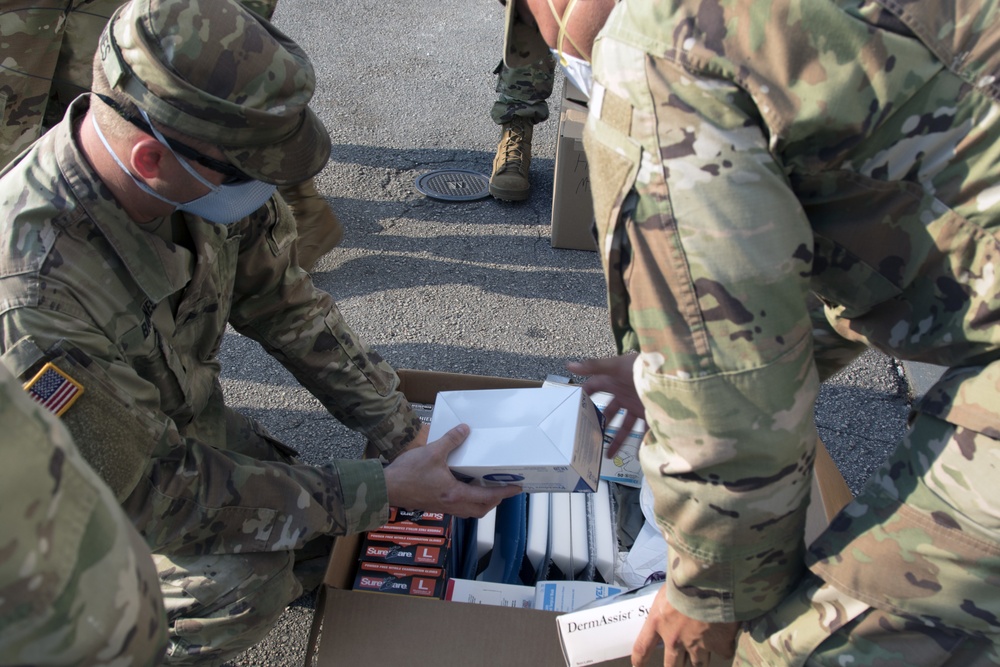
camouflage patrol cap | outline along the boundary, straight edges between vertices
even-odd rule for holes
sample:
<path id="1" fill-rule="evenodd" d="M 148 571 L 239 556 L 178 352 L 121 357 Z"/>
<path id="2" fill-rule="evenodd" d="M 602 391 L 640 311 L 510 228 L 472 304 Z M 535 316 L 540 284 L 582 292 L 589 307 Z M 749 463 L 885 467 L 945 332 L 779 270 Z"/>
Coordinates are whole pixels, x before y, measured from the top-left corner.
<path id="1" fill-rule="evenodd" d="M 308 107 L 316 82 L 312 65 L 300 47 L 265 20 L 241 7 L 235 0 L 133 0 L 115 11 L 101 35 L 98 54 L 111 87 L 124 93 L 155 121 L 186 135 L 218 147 L 232 164 L 252 178 L 279 185 L 303 181 L 319 172 L 330 157 L 330 138 L 319 119 Z"/>
<path id="2" fill-rule="evenodd" d="M 508 67 L 522 67 L 541 60 L 544 56 L 550 53 L 550 49 L 542 37 L 533 19 L 526 22 L 519 14 L 516 7 L 516 0 L 506 0 L 503 63 Z"/>

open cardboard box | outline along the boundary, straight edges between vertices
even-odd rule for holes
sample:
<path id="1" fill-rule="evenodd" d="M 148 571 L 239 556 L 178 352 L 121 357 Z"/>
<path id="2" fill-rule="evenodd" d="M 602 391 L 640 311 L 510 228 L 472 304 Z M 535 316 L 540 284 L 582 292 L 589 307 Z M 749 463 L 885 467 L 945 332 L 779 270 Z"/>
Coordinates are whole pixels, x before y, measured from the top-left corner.
<path id="1" fill-rule="evenodd" d="M 318 599 L 306 662 L 306 666 L 334 667 L 362 665 L 411 665 L 419 667 L 463 667 L 472 664 L 482 667 L 506 667 L 524 664 L 534 667 L 565 667 L 554 612 L 468 604 L 388 594 L 351 591 L 362 536 L 356 535 L 337 539 Z M 452 390 L 541 386 L 541 382 L 424 371 L 400 370 L 401 389 L 411 402 L 433 404 L 437 391 Z M 851 498 L 851 493 L 822 444 L 817 451 L 812 503 L 807 518 L 807 540 L 813 539 Z M 630 667 L 628 658 L 602 663 L 610 667 Z"/>

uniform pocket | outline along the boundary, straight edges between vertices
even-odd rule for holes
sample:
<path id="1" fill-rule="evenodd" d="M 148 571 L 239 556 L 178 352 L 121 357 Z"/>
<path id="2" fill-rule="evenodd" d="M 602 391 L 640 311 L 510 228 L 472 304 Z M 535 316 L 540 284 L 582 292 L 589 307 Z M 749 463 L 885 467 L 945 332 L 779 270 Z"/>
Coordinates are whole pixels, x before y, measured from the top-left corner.
<path id="1" fill-rule="evenodd" d="M 628 212 L 636 199 L 634 188 L 642 155 L 642 146 L 616 126 L 599 117 L 592 111 L 584 131 L 584 145 L 587 156 L 599 252 L 604 266 L 609 297 L 609 313 L 612 327 L 620 352 L 637 347 L 627 309 L 628 304 L 623 297 L 627 292 L 627 282 L 625 274 L 629 268 L 631 252 L 626 227 Z M 609 99 L 610 94 L 605 91 L 604 100 Z"/>
<path id="2" fill-rule="evenodd" d="M 136 403 L 134 399 L 118 389 L 103 369 L 86 355 L 74 348 L 64 349 L 59 347 L 49 351 L 53 363 L 84 388 L 79 398 L 60 418 L 72 435 L 82 455 L 114 492 L 119 501 L 123 501 L 136 486 L 156 446 L 163 439 L 168 426 Z"/>
<path id="3" fill-rule="evenodd" d="M 598 240 L 602 257 L 607 261 L 610 249 L 614 245 L 610 240 L 619 224 L 623 207 L 633 189 L 641 160 L 642 150 L 640 145 L 620 130 L 600 118 L 590 115 L 584 133 L 584 145 L 587 156 L 594 212 L 598 233 Z M 612 94 L 605 92 L 605 98 Z"/>

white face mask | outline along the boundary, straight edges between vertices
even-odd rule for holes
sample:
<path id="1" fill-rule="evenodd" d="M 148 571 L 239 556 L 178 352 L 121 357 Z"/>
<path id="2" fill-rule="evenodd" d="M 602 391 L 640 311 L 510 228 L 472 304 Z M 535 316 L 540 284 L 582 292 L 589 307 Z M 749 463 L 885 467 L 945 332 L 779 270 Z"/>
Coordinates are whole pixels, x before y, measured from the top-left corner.
<path id="1" fill-rule="evenodd" d="M 178 209 L 219 224 L 231 224 L 248 216 L 266 203 L 276 190 L 276 186 L 254 180 L 231 185 L 214 185 L 201 176 L 185 159 L 174 152 L 163 136 L 152 124 L 146 113 L 140 109 L 140 112 L 156 138 L 171 152 L 185 170 L 210 190 L 207 194 L 188 202 L 176 202 L 165 197 L 134 176 L 126 167 L 111 148 L 92 113 L 91 119 L 98 136 L 113 159 L 124 172 L 144 192 Z"/>
<path id="2" fill-rule="evenodd" d="M 555 49 L 550 49 L 553 54 L 562 67 L 563 72 L 567 79 L 573 83 L 589 100 L 593 86 L 592 67 L 590 63 L 582 59 L 560 52 Z"/>

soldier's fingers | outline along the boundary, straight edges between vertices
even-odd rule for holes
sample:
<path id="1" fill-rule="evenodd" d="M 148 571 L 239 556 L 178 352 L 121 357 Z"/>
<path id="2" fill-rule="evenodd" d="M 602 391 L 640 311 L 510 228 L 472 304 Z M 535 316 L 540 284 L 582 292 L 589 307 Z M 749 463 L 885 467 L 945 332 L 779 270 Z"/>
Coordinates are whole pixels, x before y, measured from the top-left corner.
<path id="1" fill-rule="evenodd" d="M 628 436 L 629 431 L 620 428 L 606 448 L 605 457 L 609 459 L 613 458 L 621 448 Z"/>
<path id="2" fill-rule="evenodd" d="M 634 667 L 644 667 L 651 651 L 660 641 L 660 637 L 657 632 L 656 625 L 651 619 L 647 619 L 636 638 L 634 642 L 631 657 L 631 662 Z M 665 665 L 672 664 L 666 662 L 666 650 L 665 653 Z"/>
<path id="3" fill-rule="evenodd" d="M 591 375 L 601 370 L 600 359 L 585 359 L 578 361 L 571 361 L 566 364 L 566 368 L 576 375 Z"/>
<path id="4" fill-rule="evenodd" d="M 447 432 L 437 440 L 427 446 L 433 446 L 439 449 L 445 456 L 458 447 L 465 441 L 470 432 L 470 427 L 466 424 L 459 424 Z"/>
<path id="5" fill-rule="evenodd" d="M 462 505 L 460 516 L 481 518 L 507 498 L 517 495 L 523 491 L 517 486 L 493 487 L 482 487 L 471 485 L 465 485 L 466 497 Z"/>

